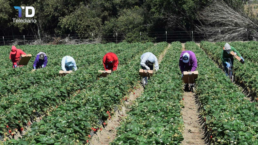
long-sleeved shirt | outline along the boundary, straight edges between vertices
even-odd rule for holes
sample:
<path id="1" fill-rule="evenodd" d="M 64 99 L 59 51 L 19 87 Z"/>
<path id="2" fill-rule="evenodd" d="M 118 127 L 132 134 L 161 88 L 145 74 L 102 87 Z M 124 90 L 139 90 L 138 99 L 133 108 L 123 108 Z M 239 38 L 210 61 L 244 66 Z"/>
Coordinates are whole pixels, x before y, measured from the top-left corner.
<path id="1" fill-rule="evenodd" d="M 227 52 L 223 50 L 221 57 L 223 63 L 225 63 L 229 57 L 230 58 L 233 59 L 233 56 L 232 55 L 227 53 Z M 237 56 L 241 57 L 241 55 L 235 48 L 231 46 L 231 51 L 235 52 L 237 55 Z"/>
<path id="2" fill-rule="evenodd" d="M 179 62 L 179 66 L 182 74 L 183 72 L 184 71 L 189 71 L 187 70 L 195 71 L 197 68 L 197 59 L 194 53 L 195 52 L 190 51 L 186 50 L 188 51 L 183 51 L 180 56 Z M 189 55 L 189 61 L 188 63 L 184 63 L 183 60 L 183 55 L 184 53 L 188 53 Z"/>
<path id="3" fill-rule="evenodd" d="M 151 52 L 148 52 L 144 53 L 141 57 L 141 63 L 140 64 L 143 68 L 144 66 L 147 70 L 151 70 L 150 69 L 146 64 L 147 61 L 152 62 L 155 64 L 155 70 L 157 71 L 159 69 L 159 65 L 157 57 L 152 53 Z"/>
<path id="4" fill-rule="evenodd" d="M 22 55 L 26 55 L 27 54 L 20 49 L 17 49 L 16 54 L 12 55 L 10 52 L 9 59 L 11 59 L 11 61 L 12 61 L 15 66 L 20 59 L 21 54 Z"/>
<path id="5" fill-rule="evenodd" d="M 112 52 L 108 52 L 110 53 L 106 53 L 103 58 L 103 65 L 105 70 L 110 70 L 112 69 L 113 71 L 117 70 L 117 69 L 119 62 L 118 58 L 116 54 Z M 112 63 L 107 63 L 110 62 L 111 62 L 112 60 Z"/>
<path id="6" fill-rule="evenodd" d="M 44 65 L 44 67 L 46 67 L 48 62 L 47 55 L 43 52 L 39 52 L 37 55 L 33 65 L 34 68 L 36 68 L 40 66 Z M 39 58 L 42 53 L 44 56 L 44 60 L 40 60 Z"/>
<path id="7" fill-rule="evenodd" d="M 67 71 L 66 67 L 73 67 L 76 72 L 77 68 L 75 60 L 70 56 L 66 56 L 62 58 L 61 66 L 63 71 Z"/>

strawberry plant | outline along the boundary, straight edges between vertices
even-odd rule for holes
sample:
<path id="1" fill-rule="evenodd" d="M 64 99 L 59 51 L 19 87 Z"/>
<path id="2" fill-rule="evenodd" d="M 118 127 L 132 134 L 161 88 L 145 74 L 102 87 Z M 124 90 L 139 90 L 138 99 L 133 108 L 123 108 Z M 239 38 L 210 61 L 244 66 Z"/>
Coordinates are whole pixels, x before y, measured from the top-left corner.
<path id="1" fill-rule="evenodd" d="M 44 113 L 51 107 L 49 106 L 54 106 L 58 105 L 63 101 L 71 97 L 70 95 L 75 91 L 79 89 L 86 88 L 96 81 L 96 74 L 95 72 L 100 65 L 102 69 L 102 62 L 100 58 L 100 61 L 88 68 L 87 70 L 81 69 L 78 70 L 74 73 L 64 77 L 59 77 L 55 79 L 47 81 L 43 86 L 37 86 L 37 89 L 33 88 L 26 89 L 23 94 L 19 95 L 11 95 L 7 97 L 2 97 L 3 101 L 1 105 L 3 112 L 3 118 L 0 119 L 1 124 L 9 124 L 10 127 L 15 128 L 19 128 L 23 126 L 29 121 L 27 120 L 33 120 L 40 112 Z M 130 45 L 133 46 L 140 47 L 132 50 L 128 49 L 124 50 L 121 54 L 121 56 L 129 52 L 135 53 L 134 52 L 143 50 L 153 44 L 151 43 L 147 44 L 141 44 L 143 45 L 135 44 Z M 31 93 L 35 94 L 29 98 L 27 95 Z M 131 56 L 127 56 L 128 61 Z M 2 127 L 1 130 L 5 130 Z M 120 49 L 127 48 L 125 47 Z M 36 110 L 37 112 L 32 111 Z M 104 51 L 103 54 L 104 56 Z"/>
<path id="2" fill-rule="evenodd" d="M 248 43 L 244 43 L 244 44 L 240 45 L 241 42 L 236 42 L 232 44 L 232 46 L 236 46 L 236 48 L 245 59 L 245 63 L 243 64 L 235 60 L 234 63 L 234 79 L 236 83 L 244 88 L 245 95 L 246 94 L 249 98 L 250 96 L 253 98 L 257 97 L 258 91 L 258 87 L 257 83 L 258 83 L 257 71 L 258 65 L 256 59 L 256 55 L 255 48 L 249 47 L 252 49 L 248 50 L 249 46 Z M 204 51 L 219 65 L 219 67 L 223 69 L 223 66 L 220 57 L 221 57 L 222 49 L 224 43 L 218 43 L 217 45 L 209 43 L 210 42 L 202 42 L 201 46 Z M 245 44 L 246 45 L 245 47 L 241 47 Z"/>
<path id="3" fill-rule="evenodd" d="M 180 56 L 181 43 L 177 42 L 172 43 L 172 47 L 167 52 L 161 63 L 162 67 L 155 75 L 150 81 L 149 85 L 140 98 L 138 98 L 136 103 L 132 106 L 132 110 L 128 113 L 128 117 L 126 119 L 122 124 L 120 128 L 118 128 L 117 137 L 111 144 L 113 145 L 124 144 L 180 144 L 183 139 L 182 133 L 183 129 L 183 122 L 181 114 L 180 116 L 181 107 L 180 102 L 182 99 L 182 91 L 181 87 L 182 83 L 180 76 L 180 72 L 178 68 L 178 56 Z"/>
<path id="4" fill-rule="evenodd" d="M 240 52 L 244 59 L 252 62 L 257 64 L 258 60 L 256 59 L 258 56 L 258 54 L 256 53 L 258 49 L 257 46 L 258 42 L 254 41 L 251 41 L 247 42 L 234 42 L 228 43 L 234 47 Z M 226 42 L 220 42 L 216 43 L 216 45 L 222 47 L 224 46 Z"/>
<path id="5" fill-rule="evenodd" d="M 199 68 L 199 75 L 196 84 L 196 94 L 198 99 L 201 123 L 203 128 L 205 132 L 205 137 L 206 141 L 215 144 L 257 144 L 257 116 L 258 112 L 257 108 L 257 104 L 248 102 L 250 101 L 244 99 L 245 95 L 241 93 L 238 87 L 233 84 L 224 73 L 221 69 L 217 67 L 214 63 L 196 44 L 191 42 L 192 43 L 186 43 L 186 49 L 194 51 L 198 60 L 198 64 Z M 208 42 L 202 42 L 201 46 L 211 58 L 217 60 L 217 62 L 221 62 L 219 59 L 215 59 L 218 54 L 216 53 L 222 53 L 218 49 L 216 45 Z"/>
<path id="6" fill-rule="evenodd" d="M 47 67 L 43 69 L 39 69 L 40 73 L 29 72 L 12 77 L 8 77 L 8 79 L 7 80 L 3 80 L 3 84 L 1 87 L 1 94 L 3 95 L 5 94 L 22 93 L 21 90 L 26 89 L 31 86 L 39 85 L 44 84 L 46 80 L 53 79 L 59 76 L 57 72 L 60 70 L 60 66 L 61 58 L 56 60 L 56 56 L 60 56 L 56 50 L 52 50 L 48 56 L 49 60 L 48 66 Z M 70 48 L 66 51 L 76 59 L 76 64 L 77 62 L 78 67 L 83 67 L 87 66 L 88 67 L 94 63 L 98 60 L 102 59 L 102 53 L 103 55 L 107 52 L 110 51 L 110 47 L 103 45 L 90 45 L 85 48 L 86 47 L 79 47 L 77 51 L 85 51 L 86 55 L 84 54 L 79 53 L 75 53 L 70 50 L 70 53 L 69 50 Z M 123 51 L 123 48 L 121 44 L 120 44 L 116 46 L 116 48 L 112 50 L 117 53 Z M 31 71 L 31 67 L 29 67 L 25 69 Z M 97 55 L 95 54 L 100 51 L 102 52 Z M 92 51 L 92 48 L 94 48 L 94 51 Z M 83 59 L 79 59 L 83 57 L 85 58 Z M 34 60 L 32 58 L 32 64 Z M 61 45 L 60 48 L 62 47 Z M 68 54 L 63 54 L 66 55 Z"/>
<path id="7" fill-rule="evenodd" d="M 75 96 L 68 100 L 63 104 L 59 106 L 56 110 L 50 113 L 50 116 L 44 118 L 41 122 L 32 124 L 32 131 L 27 134 L 20 142 L 25 142 L 29 144 L 40 143 L 44 144 L 48 138 L 54 139 L 52 143 L 57 142 L 64 144 L 75 144 L 77 139 L 83 144 L 87 143 L 90 138 L 88 136 L 92 128 L 101 128 L 102 125 L 98 124 L 99 119 L 106 120 L 108 117 L 107 110 L 112 115 L 114 107 L 118 105 L 124 96 L 127 95 L 129 89 L 135 87 L 139 78 L 138 73 L 139 67 L 140 57 L 142 53 L 146 52 L 146 43 L 144 48 L 140 44 L 138 48 L 131 49 L 131 51 L 124 54 L 120 56 L 122 61 L 118 71 L 113 72 L 112 74 L 106 78 L 102 78 L 86 89 L 81 91 L 81 93 Z M 160 54 L 164 49 L 168 45 L 165 43 L 161 43 L 147 50 L 152 52 L 156 55 Z M 55 132 L 52 132 L 54 128 Z"/>

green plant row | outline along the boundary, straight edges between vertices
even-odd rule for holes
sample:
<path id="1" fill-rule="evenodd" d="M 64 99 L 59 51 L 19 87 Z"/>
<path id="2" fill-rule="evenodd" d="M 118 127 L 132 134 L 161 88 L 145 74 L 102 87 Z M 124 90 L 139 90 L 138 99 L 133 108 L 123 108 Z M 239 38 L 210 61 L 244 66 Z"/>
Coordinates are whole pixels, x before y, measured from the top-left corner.
<path id="1" fill-rule="evenodd" d="M 2 63 L 3 61 L 3 65 L 1 65 L 0 76 L 1 79 L 2 77 L 2 80 L 6 80 L 12 77 L 16 77 L 20 76 L 22 77 L 23 74 L 32 74 L 31 72 L 34 61 L 37 54 L 37 53 L 42 52 L 42 51 L 46 53 L 48 57 L 48 63 L 46 68 L 50 69 L 51 68 L 59 65 L 59 69 L 61 69 L 61 61 L 63 56 L 68 55 L 74 57 L 79 67 L 82 65 L 76 58 L 80 58 L 84 56 L 84 57 L 88 55 L 93 55 L 97 53 L 99 51 L 93 51 L 91 50 L 98 49 L 99 49 L 107 47 L 112 47 L 116 45 L 112 43 L 111 43 L 106 45 L 100 44 L 80 45 L 50 45 L 38 46 L 26 45 L 18 46 L 16 47 L 21 49 L 27 54 L 32 54 L 32 57 L 27 66 L 23 66 L 23 67 L 17 69 L 13 69 L 11 60 L 9 58 L 9 54 L 11 50 L 11 46 L 2 46 L 0 47 L 3 52 L 4 53 L 1 53 L 2 57 L 0 59 Z M 25 78 L 20 78 L 20 79 L 24 79 Z"/>
<path id="2" fill-rule="evenodd" d="M 37 74 L 36 72 L 30 72 L 31 70 L 30 68 L 26 68 L 26 71 L 29 70 L 29 72 L 21 74 L 16 76 L 10 77 L 9 76 L 7 80 L 2 80 L 0 87 L 1 88 L 0 93 L 3 96 L 9 95 L 15 93 L 17 93 L 22 94 L 23 89 L 26 89 L 32 86 L 44 84 L 47 80 L 54 79 L 59 76 L 58 71 L 61 70 L 61 58 L 55 57 L 57 56 L 63 57 L 59 54 L 55 52 L 57 52 L 62 50 L 62 46 L 61 45 L 59 49 L 53 49 L 49 56 L 48 63 L 49 64 L 46 68 L 37 70 Z M 121 46 L 130 46 L 126 43 L 122 43 L 118 45 L 114 45 L 115 48 L 110 49 L 109 45 L 108 44 L 105 48 L 105 45 L 96 45 L 95 47 L 92 45 L 84 45 L 84 47 L 80 47 L 79 46 L 78 51 L 84 51 L 84 53 L 79 53 L 73 49 L 69 48 L 71 49 L 66 50 L 66 53 L 74 57 L 78 66 L 79 69 L 87 68 L 91 65 L 98 61 L 102 60 L 103 55 L 109 51 L 114 51 L 115 53 L 119 53 L 125 49 L 125 48 Z M 45 46 L 41 46 L 43 50 L 43 48 Z M 139 45 L 137 44 L 132 44 L 135 45 Z M 16 70 L 18 69 L 14 69 L 12 70 Z M 35 60 L 30 60 L 33 61 Z"/>
<path id="3" fill-rule="evenodd" d="M 23 92 L 22 95 L 17 94 L 11 95 L 7 97 L 3 97 L 1 100 L 1 114 L 0 123 L 2 124 L 0 132 L 4 133 L 8 131 L 5 127 L 7 124 L 12 130 L 16 128 L 20 129 L 21 128 L 28 123 L 28 121 L 33 119 L 38 116 L 38 113 L 45 113 L 49 108 L 60 104 L 72 95 L 75 91 L 80 89 L 87 88 L 87 86 L 92 85 L 96 80 L 98 74 L 96 73 L 100 68 L 103 69 L 103 65 L 100 60 L 98 63 L 86 69 L 80 69 L 75 72 L 64 77 L 59 77 L 53 80 L 45 82 L 44 85 L 38 86 L 34 88 L 33 87 Z M 122 61 L 130 60 L 132 55 L 135 53 L 138 53 L 144 50 L 153 45 L 153 43 L 149 43 L 145 44 L 141 44 L 131 50 L 129 49 L 125 50 L 120 54 L 124 59 L 121 60 L 121 66 L 124 62 Z"/>
<path id="4" fill-rule="evenodd" d="M 60 84 L 63 84 L 67 82 L 67 78 L 69 79 L 70 77 L 68 76 L 64 77 L 60 77 L 49 79 L 45 79 L 43 76 L 45 75 L 41 72 L 39 71 L 34 73 L 41 77 L 43 78 L 39 80 L 43 83 L 41 85 L 37 84 L 35 84 L 29 88 L 21 90 L 20 89 L 20 93 L 6 96 L 7 97 L 1 98 L 1 109 L 4 110 L 11 108 L 11 106 L 12 106 L 18 103 L 18 101 L 23 102 L 23 100 L 21 100 L 21 98 L 26 99 L 33 99 L 28 97 L 28 94 L 32 94 L 37 95 L 45 90 L 47 90 L 51 85 L 51 88 L 52 90 L 58 87 L 54 87 L 56 86 L 60 86 L 61 88 Z M 116 47 L 118 48 L 112 50 L 115 52 L 119 52 L 123 51 L 122 48 Z M 103 52 L 99 52 L 99 55 L 103 55 L 108 51 L 103 48 L 102 49 Z M 103 56 L 100 56 L 94 61 L 101 62 Z M 95 63 L 91 65 L 89 65 L 88 69 L 95 65 L 100 65 L 100 63 Z M 55 74 L 59 72 L 58 71 L 59 70 L 48 72 L 49 73 Z M 25 86 L 28 82 L 28 81 L 26 82 L 20 82 L 23 83 Z M 58 93 L 54 95 L 60 95 L 60 92 L 58 92 Z M 35 78 L 31 77 L 31 79 L 37 79 Z M 6 111 L 3 111 L 3 113 L 6 113 Z M 47 93 L 43 93 L 46 95 L 47 95 Z M 14 84 L 15 86 L 18 84 Z M 129 51 L 128 49 L 127 51 Z M 82 81 L 81 83 L 83 83 Z M 75 87 L 74 89 L 76 89 Z M 27 102 L 29 102 L 28 100 Z M 100 60 L 97 60 L 98 59 Z"/>
<path id="5" fill-rule="evenodd" d="M 196 93 L 199 102 L 200 112 L 200 116 L 201 122 L 205 131 L 205 137 L 206 141 L 211 143 L 218 144 L 239 144 L 243 145 L 256 144 L 258 143 L 257 138 L 258 128 L 257 121 L 258 109 L 256 104 L 244 99 L 245 95 L 241 93 L 237 86 L 232 83 L 231 82 L 221 69 L 217 67 L 214 63 L 194 42 L 186 43 L 186 48 L 193 51 L 196 55 L 198 62 L 199 73 L 198 78 L 196 82 Z M 208 42 L 202 42 L 202 48 L 205 48 L 207 52 L 211 52 L 207 50 L 213 50 L 217 47 Z M 208 53 L 212 58 L 213 54 Z"/>
<path id="6" fill-rule="evenodd" d="M 238 50 L 245 60 L 246 62 L 247 60 L 254 63 L 257 63 L 258 61 L 256 58 L 258 57 L 258 53 L 256 53 L 258 50 L 258 46 L 257 48 L 258 42 L 256 41 L 252 41 L 248 42 L 234 42 L 228 43 L 232 46 Z M 223 48 L 226 42 L 217 42 L 216 45 L 221 46 L 219 47 Z"/>
<path id="7" fill-rule="evenodd" d="M 118 129 L 117 134 L 118 137 L 113 141 L 112 145 L 117 145 L 121 144 L 126 145 L 136 144 L 140 145 L 151 144 L 180 144 L 183 139 L 182 133 L 183 131 L 183 120 L 181 114 L 180 114 L 182 106 L 182 84 L 181 75 L 176 75 L 180 72 L 178 66 L 178 56 L 180 56 L 181 48 L 182 48 L 181 43 L 177 42 L 173 42 L 171 47 L 167 52 L 161 63 L 162 67 L 151 80 L 148 85 L 143 94 L 132 107 L 132 110 L 128 113 L 128 117 L 126 119 Z"/>
<path id="8" fill-rule="evenodd" d="M 99 124 L 99 119 L 105 120 L 108 118 L 107 111 L 108 111 L 112 114 L 114 107 L 119 105 L 122 99 L 132 88 L 138 84 L 139 77 L 138 72 L 140 64 L 140 57 L 142 53 L 146 52 L 146 48 L 145 51 L 142 50 L 136 53 L 128 53 L 123 56 L 132 58 L 126 63 L 118 69 L 120 70 L 114 72 L 109 76 L 101 79 L 81 92 L 80 94 L 75 96 L 71 99 L 66 101 L 63 105 L 58 106 L 58 107 L 55 111 L 51 112 L 49 116 L 45 118 L 40 122 L 32 125 L 32 131 L 25 135 L 23 139 L 18 141 L 11 140 L 11 142 L 25 143 L 30 144 L 34 144 L 38 143 L 43 144 L 49 143 L 52 144 L 56 143 L 63 144 L 85 144 L 89 138 L 88 136 L 92 128 L 99 128 L 103 126 Z M 147 50 L 153 52 L 157 56 L 162 52 L 167 45 L 167 43 L 161 43 L 154 46 Z"/>
<path id="9" fill-rule="evenodd" d="M 249 95 L 247 96 L 253 96 L 251 97 L 257 96 L 258 90 L 258 71 L 257 73 L 258 64 L 251 61 L 249 60 L 251 59 L 246 59 L 244 64 L 242 64 L 235 59 L 234 62 L 233 68 L 234 72 L 234 79 L 236 83 L 244 87 L 245 90 L 244 91 L 248 92 Z M 218 64 L 220 68 L 224 69 L 221 59 L 222 47 L 224 46 L 219 46 L 211 43 L 209 42 L 202 42 L 201 44 L 201 48 Z M 242 50 L 246 48 L 238 49 L 238 47 L 234 47 L 242 54 Z"/>

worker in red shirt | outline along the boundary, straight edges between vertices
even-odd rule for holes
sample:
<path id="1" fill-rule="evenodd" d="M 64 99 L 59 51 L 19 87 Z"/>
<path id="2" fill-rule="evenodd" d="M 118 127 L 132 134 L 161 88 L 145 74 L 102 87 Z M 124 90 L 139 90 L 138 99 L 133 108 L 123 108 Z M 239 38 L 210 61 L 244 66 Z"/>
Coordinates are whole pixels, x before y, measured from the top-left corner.
<path id="1" fill-rule="evenodd" d="M 112 52 L 108 52 L 110 53 L 106 53 L 103 58 L 103 62 L 104 68 L 105 70 L 109 70 L 113 71 L 117 70 L 118 66 L 119 63 L 118 58 L 116 54 Z"/>
<path id="2" fill-rule="evenodd" d="M 9 58 L 10 58 L 13 63 L 13 68 L 16 68 L 17 66 L 17 64 L 20 59 L 21 55 L 25 55 L 27 54 L 20 49 L 18 49 L 14 46 L 12 46 L 12 47 Z"/>

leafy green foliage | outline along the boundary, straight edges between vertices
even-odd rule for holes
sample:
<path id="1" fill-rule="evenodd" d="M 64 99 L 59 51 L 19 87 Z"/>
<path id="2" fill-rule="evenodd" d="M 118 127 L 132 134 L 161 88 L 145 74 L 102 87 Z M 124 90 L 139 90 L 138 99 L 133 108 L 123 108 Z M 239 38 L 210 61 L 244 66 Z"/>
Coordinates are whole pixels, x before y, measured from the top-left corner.
<path id="1" fill-rule="evenodd" d="M 0 16 L 2 22 L 1 27 L 7 27 L 5 35 L 11 35 L 13 30 L 15 34 L 34 34 L 42 37 L 46 34 L 54 34 L 65 35 L 74 33 L 84 37 L 92 38 L 91 34 L 94 33 L 94 37 L 104 37 L 102 38 L 111 37 L 116 32 L 122 35 L 122 39 L 129 42 L 135 42 L 140 40 L 135 36 L 139 36 L 139 32 L 150 33 L 154 31 L 160 31 L 173 30 L 179 27 L 184 27 L 189 30 L 193 30 L 193 21 L 197 18 L 196 12 L 209 3 L 212 0 L 139 0 L 141 1 L 133 0 L 128 1 L 126 0 L 75 0 L 71 1 L 67 0 L 52 0 L 36 1 L 28 0 L 24 1 L 18 0 L 9 0 L 11 1 L 1 0 L 0 3 L 3 3 Z M 13 9 L 13 5 L 18 5 L 33 6 L 35 9 L 35 14 L 34 19 L 38 20 L 36 24 L 13 23 L 12 18 L 17 18 L 17 10 Z M 179 24 L 177 25 L 170 26 L 171 20 L 173 18 L 180 19 Z M 151 35 L 145 35 L 144 40 L 150 39 Z"/>
<path id="2" fill-rule="evenodd" d="M 91 37 L 92 33 L 96 34 L 95 35 L 100 33 L 101 23 L 101 19 L 97 17 L 96 13 L 89 8 L 86 7 L 82 4 L 76 11 L 69 15 L 68 15 L 61 19 L 61 20 L 60 24 L 62 29 L 65 30 L 67 29 L 72 32 L 76 32 L 78 34 L 83 36 L 84 37 Z"/>
<path id="3" fill-rule="evenodd" d="M 245 90 L 246 88 L 250 94 L 257 94 L 258 92 L 258 88 L 257 84 L 258 80 L 257 75 L 257 70 L 258 66 L 256 58 L 257 55 L 256 50 L 257 48 L 254 46 L 258 43 L 252 42 L 248 43 L 234 42 L 235 43 L 230 43 L 233 47 L 237 49 L 241 55 L 245 58 L 245 62 L 246 63 L 242 64 L 236 60 L 234 62 L 234 71 L 235 81 L 239 84 L 245 86 Z M 217 45 L 212 44 L 208 42 L 204 42 L 202 43 L 202 47 L 219 65 L 219 67 L 223 68 L 222 62 L 220 57 L 223 50 L 222 49 L 225 44 L 224 42 L 217 43 Z"/>
<path id="4" fill-rule="evenodd" d="M 9 59 L 2 61 L 8 61 L 7 65 L 3 67 L 5 67 L 9 69 L 4 69 L 2 70 L 8 73 L 0 73 L 5 76 L 3 76 L 1 88 L 1 93 L 2 95 L 7 94 L 20 93 L 18 92 L 23 90 L 21 89 L 27 89 L 28 87 L 35 86 L 31 88 L 34 89 L 39 85 L 43 84 L 47 80 L 53 78 L 58 77 L 57 71 L 61 68 L 60 63 L 61 65 L 61 60 L 63 56 L 67 55 L 68 54 L 63 54 L 58 51 L 53 51 L 53 49 L 57 49 L 61 47 L 64 51 L 68 51 L 72 48 L 74 49 L 72 45 L 68 46 L 52 47 L 47 47 L 42 49 L 42 47 L 34 48 L 32 50 L 32 47 L 21 46 L 23 50 L 27 53 L 33 54 L 32 55 L 32 57 L 28 65 L 29 66 L 25 66 L 22 68 L 14 69 L 11 67 L 12 65 Z M 109 44 L 105 46 L 103 45 L 88 45 L 85 50 L 85 46 L 81 45 L 77 46 L 75 50 L 79 52 L 83 51 L 87 54 L 86 55 L 81 53 L 70 53 L 71 56 L 76 58 L 85 57 L 87 58 L 83 59 L 76 60 L 78 67 L 82 67 L 87 66 L 92 64 L 98 60 L 100 60 L 102 56 L 98 55 L 96 55 L 99 51 L 104 49 L 105 51 L 103 53 L 107 52 L 109 48 L 110 48 L 112 44 Z M 47 53 L 49 62 L 47 66 L 48 69 L 42 69 L 36 70 L 42 73 L 38 73 L 30 72 L 33 67 L 34 60 L 36 56 L 39 51 L 43 51 Z M 60 56 L 60 59 L 56 59 L 56 56 Z M 91 51 L 94 47 L 95 51 Z M 21 73 L 17 73 L 17 72 L 17 71 Z M 3 77 L 6 76 L 8 77 Z"/>
<path id="5" fill-rule="evenodd" d="M 204 129 L 207 131 L 205 135 L 210 140 L 219 144 L 257 144 L 257 124 L 256 122 L 258 118 L 256 117 L 258 113 L 257 108 L 257 104 L 251 103 L 247 100 L 244 99 L 245 95 L 229 80 L 221 69 L 217 67 L 211 59 L 195 44 L 195 43 L 191 42 L 186 44 L 186 48 L 193 51 L 198 59 L 198 67 L 203 69 L 199 69 L 199 73 L 198 78 L 196 84 L 196 93 L 201 104 L 202 110 L 201 108 L 200 113 L 204 118 Z M 212 52 L 217 50 L 217 46 L 213 45 L 212 43 L 206 42 L 202 42 L 201 46 L 208 54 L 212 59 L 219 54 L 221 54 L 222 49 L 220 46 L 219 52 L 213 53 Z"/>
<path id="6" fill-rule="evenodd" d="M 58 108 L 50 113 L 50 116 L 46 117 L 40 122 L 32 125 L 32 131 L 27 134 L 20 142 L 25 142 L 29 144 L 38 143 L 44 144 L 47 143 L 47 138 L 53 140 L 53 142 L 58 142 L 64 144 L 74 144 L 77 140 L 85 143 L 88 138 L 88 134 L 90 133 L 91 127 L 95 128 L 99 126 L 98 119 L 107 119 L 107 115 L 106 112 L 112 110 L 114 106 L 119 104 L 121 99 L 127 94 L 129 89 L 136 85 L 138 79 L 139 59 L 141 54 L 147 50 L 152 52 L 157 55 L 162 52 L 167 44 L 166 43 L 162 43 L 151 48 L 147 49 L 149 47 L 153 45 L 153 43 L 146 44 L 138 44 L 136 48 L 127 49 L 118 56 L 121 61 L 119 65 L 119 70 L 114 72 L 106 78 L 102 78 L 94 83 L 89 83 L 84 86 L 84 90 L 76 96 L 72 96 L 63 103 L 64 104 L 58 106 Z M 77 72 L 69 75 L 73 76 L 70 79 L 74 77 L 78 80 L 79 76 L 91 75 L 94 76 L 96 69 L 88 70 L 88 69 L 82 72 Z M 98 66 L 93 67 L 97 68 Z M 117 79 L 122 78 L 124 79 Z"/>
<path id="7" fill-rule="evenodd" d="M 106 45 L 106 48 L 101 48 L 101 51 L 96 48 L 95 51 L 96 55 L 90 55 L 85 59 L 82 53 L 70 49 L 67 53 L 70 51 L 70 54 L 74 53 L 82 55 L 81 57 L 74 57 L 78 64 L 87 64 L 83 67 L 78 67 L 79 69 L 75 72 L 69 75 L 62 77 L 48 78 L 44 79 L 44 75 L 39 71 L 33 72 L 38 75 L 40 79 L 39 84 L 35 84 L 28 88 L 23 90 L 19 90 L 17 95 L 16 93 L 2 97 L 1 100 L 0 108 L 2 116 L 0 120 L 1 124 L 8 124 L 11 129 L 17 128 L 21 128 L 22 126 L 26 125 L 28 121 L 35 118 L 38 114 L 34 112 L 34 110 L 41 114 L 47 113 L 46 111 L 55 106 L 60 104 L 70 98 L 74 92 L 80 89 L 86 88 L 93 83 L 96 82 L 97 73 L 94 72 L 99 69 L 103 69 L 102 58 L 104 54 L 110 51 L 116 52 L 118 56 L 126 56 L 121 61 L 122 63 L 127 60 L 131 58 L 131 56 L 126 55 L 129 52 L 133 53 L 145 49 L 151 45 L 154 45 L 151 43 L 143 44 L 133 43 L 135 44 L 122 43 L 118 45 L 113 49 L 110 48 L 110 45 Z M 45 68 L 47 73 L 58 74 L 58 69 L 51 70 L 51 65 Z M 18 82 L 22 85 L 28 86 L 29 84 Z M 53 61 L 57 60 L 61 62 L 57 56 Z M 130 47 L 140 48 L 131 50 Z M 30 77 L 31 81 L 36 78 Z M 6 130 L 4 127 L 0 130 Z M 89 50 L 92 51 L 91 46 Z M 105 46 L 104 44 L 99 46 Z M 85 67 L 86 69 L 82 69 Z"/>
<path id="8" fill-rule="evenodd" d="M 177 42 L 176 43 L 172 43 L 172 47 L 167 52 L 161 63 L 162 68 L 151 79 L 148 86 L 141 97 L 137 99 L 137 102 L 131 107 L 132 109 L 128 114 L 127 118 L 122 124 L 117 133 L 117 138 L 113 141 L 112 145 L 121 144 L 179 144 L 183 139 L 182 133 L 183 129 L 183 121 L 180 113 L 181 109 L 182 91 L 181 87 L 182 83 L 180 75 L 174 75 L 180 73 L 178 67 L 178 56 L 180 55 L 181 43 Z"/>

